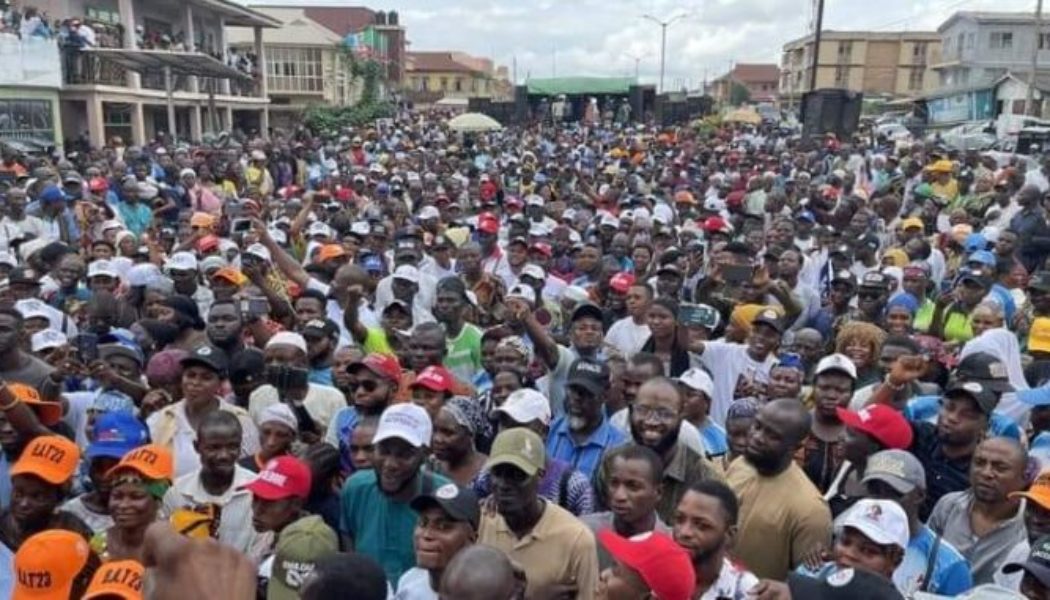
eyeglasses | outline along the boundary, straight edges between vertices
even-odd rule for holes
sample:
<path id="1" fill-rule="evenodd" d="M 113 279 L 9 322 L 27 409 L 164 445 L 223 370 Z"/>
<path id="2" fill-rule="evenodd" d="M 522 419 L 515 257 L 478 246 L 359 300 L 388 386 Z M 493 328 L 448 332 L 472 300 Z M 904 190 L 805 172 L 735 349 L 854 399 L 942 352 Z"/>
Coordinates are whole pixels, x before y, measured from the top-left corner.
<path id="1" fill-rule="evenodd" d="M 369 393 L 376 391 L 379 388 L 380 384 L 373 380 L 367 380 L 363 381 L 352 381 L 347 384 L 351 391 L 360 388 Z"/>
<path id="2" fill-rule="evenodd" d="M 636 415 L 639 419 L 643 420 L 653 419 L 661 421 L 670 421 L 675 419 L 679 416 L 677 411 L 662 407 L 651 407 L 639 405 L 633 405 L 631 408 L 632 415 Z"/>

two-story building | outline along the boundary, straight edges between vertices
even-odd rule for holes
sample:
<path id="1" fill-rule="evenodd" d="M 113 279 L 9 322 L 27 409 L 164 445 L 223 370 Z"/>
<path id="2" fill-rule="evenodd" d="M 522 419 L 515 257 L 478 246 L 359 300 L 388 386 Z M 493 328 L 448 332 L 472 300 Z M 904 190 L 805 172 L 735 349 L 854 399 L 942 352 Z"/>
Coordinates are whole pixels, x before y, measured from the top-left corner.
<path id="1" fill-rule="evenodd" d="M 509 95 L 510 87 L 505 68 L 496 69 L 490 59 L 474 57 L 460 52 L 442 51 L 408 52 L 404 94 L 407 99 L 421 106 L 431 105 L 443 100 L 462 100 L 464 105 L 466 100 L 473 97 L 503 99 Z"/>
<path id="2" fill-rule="evenodd" d="M 20 145 L 35 150 L 41 150 L 49 146 L 59 146 L 63 144 L 59 94 L 62 84 L 62 71 L 60 53 L 54 40 L 31 37 L 21 39 L 12 33 L 2 33 L 0 37 L 0 83 L 0 143 Z"/>
<path id="3" fill-rule="evenodd" d="M 777 98 L 780 76 L 780 68 L 775 64 L 755 64 L 739 63 L 734 65 L 731 71 L 715 79 L 710 85 L 709 92 L 716 102 L 727 104 L 731 103 L 734 86 L 740 85 L 748 91 L 748 102 L 757 103 L 775 102 Z"/>

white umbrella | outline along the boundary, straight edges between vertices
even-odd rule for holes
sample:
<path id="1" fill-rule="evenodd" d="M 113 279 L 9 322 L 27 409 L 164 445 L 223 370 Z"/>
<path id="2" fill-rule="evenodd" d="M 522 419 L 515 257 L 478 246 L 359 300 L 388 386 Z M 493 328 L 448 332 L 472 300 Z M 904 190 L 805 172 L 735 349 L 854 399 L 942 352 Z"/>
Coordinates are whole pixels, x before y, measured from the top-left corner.
<path id="1" fill-rule="evenodd" d="M 481 132 L 494 131 L 502 129 L 502 125 L 494 119 L 481 113 L 465 113 L 454 118 L 449 121 L 449 127 L 452 131 L 461 132 Z"/>

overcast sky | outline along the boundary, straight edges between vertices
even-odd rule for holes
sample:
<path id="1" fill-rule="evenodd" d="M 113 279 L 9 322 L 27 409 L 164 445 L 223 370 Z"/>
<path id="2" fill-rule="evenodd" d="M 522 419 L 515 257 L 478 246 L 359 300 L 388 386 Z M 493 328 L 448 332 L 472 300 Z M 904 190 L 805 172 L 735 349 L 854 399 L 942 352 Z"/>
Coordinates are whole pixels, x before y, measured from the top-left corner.
<path id="1" fill-rule="evenodd" d="M 458 50 L 491 58 L 511 68 L 516 56 L 518 78 L 576 75 L 633 76 L 637 56 L 641 80 L 654 84 L 658 78 L 660 58 L 660 26 L 642 18 L 646 13 L 664 21 L 679 14 L 685 17 L 667 29 L 666 88 L 698 87 L 705 77 L 712 78 L 727 71 L 732 62 L 777 62 L 782 43 L 808 33 L 813 11 L 810 0 L 391 0 L 369 7 L 399 10 L 412 50 Z M 933 30 L 956 10 L 1034 10 L 1036 0 L 826 0 L 824 29 Z M 242 3 L 284 5 L 347 4 L 347 0 L 238 0 Z"/>

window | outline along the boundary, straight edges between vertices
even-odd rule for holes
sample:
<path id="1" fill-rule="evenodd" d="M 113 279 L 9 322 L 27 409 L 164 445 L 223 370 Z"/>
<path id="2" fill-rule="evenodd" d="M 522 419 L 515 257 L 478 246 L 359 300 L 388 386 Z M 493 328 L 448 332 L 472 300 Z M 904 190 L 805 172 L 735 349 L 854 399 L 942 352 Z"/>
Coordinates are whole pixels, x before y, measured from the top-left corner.
<path id="1" fill-rule="evenodd" d="M 838 56 L 839 62 L 845 62 L 847 63 L 851 61 L 852 49 L 852 41 L 840 41 L 838 45 Z"/>
<path id="2" fill-rule="evenodd" d="M 957 43 L 956 52 L 957 56 L 961 56 L 965 43 L 965 35 L 961 32 L 957 37 Z"/>
<path id="3" fill-rule="evenodd" d="M 909 71 L 908 91 L 917 91 L 923 89 L 924 79 L 924 69 L 920 68 L 914 68 Z"/>
<path id="4" fill-rule="evenodd" d="M 835 85 L 839 87 L 847 87 L 848 81 L 849 67 L 840 66 L 836 67 L 835 74 Z"/>
<path id="5" fill-rule="evenodd" d="M 1040 33 L 1038 39 L 1038 50 L 1045 50 L 1050 49 L 1050 33 Z"/>
<path id="6" fill-rule="evenodd" d="M 454 91 L 458 92 L 462 92 L 463 90 L 463 83 L 462 79 L 457 77 L 454 81 Z"/>
<path id="7" fill-rule="evenodd" d="M 928 49 L 928 42 L 915 42 L 912 47 L 913 61 L 914 63 L 923 64 L 925 63 Z"/>
<path id="8" fill-rule="evenodd" d="M 266 56 L 267 68 L 270 90 L 274 92 L 298 93 L 307 92 L 321 92 L 324 88 L 323 69 L 321 63 L 321 48 L 268 47 Z"/>
<path id="9" fill-rule="evenodd" d="M 440 80 L 440 87 L 441 91 L 447 91 L 449 82 L 447 77 L 441 77 Z"/>
<path id="10" fill-rule="evenodd" d="M 1007 50 L 1012 49 L 1013 33 L 1011 32 L 991 32 L 990 37 L 990 43 L 989 45 L 991 49 L 996 49 Z"/>
<path id="11" fill-rule="evenodd" d="M 976 36 L 974 32 L 967 34 L 966 49 L 973 49 L 975 44 L 975 40 Z"/>
<path id="12" fill-rule="evenodd" d="M 92 7 L 86 7 L 86 16 L 88 20 L 101 22 L 111 24 L 118 24 L 120 20 L 119 12 L 114 11 L 102 8 Z"/>

